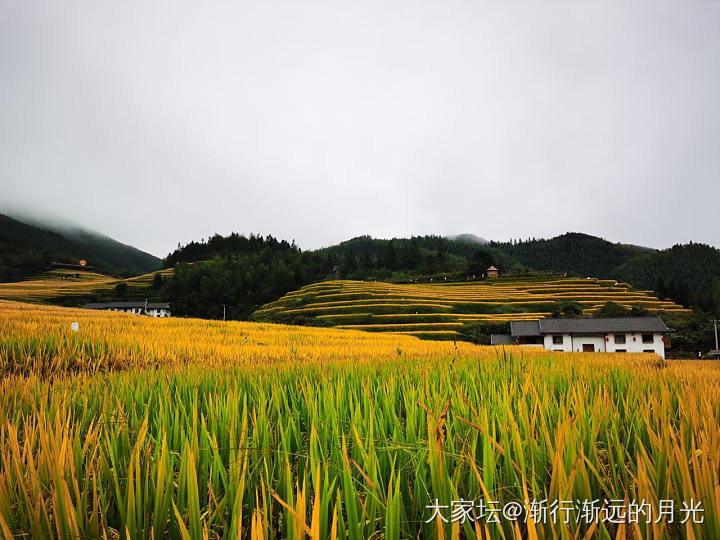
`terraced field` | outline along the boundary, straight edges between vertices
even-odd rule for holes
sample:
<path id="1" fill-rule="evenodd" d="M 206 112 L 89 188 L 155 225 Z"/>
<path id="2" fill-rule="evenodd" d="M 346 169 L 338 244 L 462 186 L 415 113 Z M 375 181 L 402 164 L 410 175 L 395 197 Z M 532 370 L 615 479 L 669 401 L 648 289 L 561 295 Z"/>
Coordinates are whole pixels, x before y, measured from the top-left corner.
<path id="1" fill-rule="evenodd" d="M 684 312 L 689 311 L 674 302 L 659 300 L 653 292 L 634 290 L 629 284 L 606 280 L 550 277 L 504 278 L 479 282 L 434 283 L 428 284 L 394 284 L 378 282 L 344 281 L 327 281 L 306 286 L 262 307 L 253 314 L 253 319 L 260 321 L 291 322 L 314 320 L 342 328 L 406 334 L 437 339 L 456 339 L 464 326 L 478 322 L 505 322 L 511 320 L 534 320 L 549 316 L 557 305 L 566 302 L 577 302 L 584 310 L 584 314 L 591 314 L 610 300 L 628 308 L 640 307 L 652 312 Z"/>
<path id="2" fill-rule="evenodd" d="M 128 286 L 128 295 L 132 296 L 133 292 L 139 289 L 145 289 L 151 286 L 156 272 L 125 279 L 120 279 L 102 274 L 91 272 L 79 272 L 72 270 L 59 269 L 47 272 L 35 278 L 18 282 L 0 283 L 0 299 L 35 301 L 74 297 L 82 297 L 94 294 L 111 292 L 118 283 L 125 282 Z M 173 268 L 158 271 L 165 279 L 171 276 Z"/>

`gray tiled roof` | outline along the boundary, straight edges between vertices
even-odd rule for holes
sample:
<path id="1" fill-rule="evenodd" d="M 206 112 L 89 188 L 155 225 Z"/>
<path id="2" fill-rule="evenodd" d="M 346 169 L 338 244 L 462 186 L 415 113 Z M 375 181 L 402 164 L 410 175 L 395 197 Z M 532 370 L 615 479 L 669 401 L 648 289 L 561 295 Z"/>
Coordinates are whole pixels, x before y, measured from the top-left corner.
<path id="1" fill-rule="evenodd" d="M 140 302 L 119 302 L 97 303 L 89 303 L 84 305 L 83 308 L 88 309 L 120 309 L 145 308 L 145 301 Z M 170 307 L 169 303 L 157 302 L 150 302 L 146 305 L 148 309 L 169 309 Z"/>
<path id="2" fill-rule="evenodd" d="M 548 318 L 537 321 L 521 321 L 511 322 L 511 332 L 513 336 L 538 336 L 548 334 L 595 334 L 639 332 L 666 333 L 672 331 L 659 316 L 651 317 L 601 318 L 556 319 Z"/>
<path id="3" fill-rule="evenodd" d="M 585 333 L 611 333 L 634 332 L 670 332 L 671 330 L 660 317 L 626 317 L 622 318 L 574 319 L 543 319 L 539 321 L 540 329 L 543 334 L 558 333 L 578 334 Z"/>
<path id="4" fill-rule="evenodd" d="M 540 330 L 539 321 L 511 321 L 511 336 L 541 336 Z"/>

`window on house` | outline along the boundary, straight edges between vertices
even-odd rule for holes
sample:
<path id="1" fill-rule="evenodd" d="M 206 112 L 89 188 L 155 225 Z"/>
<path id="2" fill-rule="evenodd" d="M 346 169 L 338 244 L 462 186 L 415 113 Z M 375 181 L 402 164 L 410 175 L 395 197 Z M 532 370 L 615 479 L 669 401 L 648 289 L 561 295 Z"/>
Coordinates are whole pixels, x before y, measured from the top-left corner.
<path id="1" fill-rule="evenodd" d="M 623 334 L 618 334 L 614 335 L 614 343 L 617 344 L 625 344 L 626 342 L 626 336 Z"/>
<path id="2" fill-rule="evenodd" d="M 557 335 L 553 336 L 553 344 L 558 345 L 562 345 L 564 341 L 564 339 L 562 335 Z"/>
<path id="3" fill-rule="evenodd" d="M 652 349 L 644 349 L 643 352 L 646 353 L 653 353 L 656 352 Z"/>
<path id="4" fill-rule="evenodd" d="M 645 343 L 653 343 L 654 339 L 654 338 L 653 334 L 643 334 L 642 337 L 642 342 Z"/>
<path id="5" fill-rule="evenodd" d="M 628 351 L 625 349 L 616 349 L 615 352 L 620 353 L 625 353 Z"/>

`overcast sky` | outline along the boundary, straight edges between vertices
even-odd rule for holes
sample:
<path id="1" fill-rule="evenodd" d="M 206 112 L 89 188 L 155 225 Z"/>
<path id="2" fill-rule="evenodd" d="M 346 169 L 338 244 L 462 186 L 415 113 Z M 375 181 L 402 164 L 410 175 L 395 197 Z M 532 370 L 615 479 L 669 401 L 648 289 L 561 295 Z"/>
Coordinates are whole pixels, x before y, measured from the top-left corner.
<path id="1" fill-rule="evenodd" d="M 65 217 L 162 257 L 178 243 L 229 232 L 272 234 L 311 249 L 363 234 L 383 237 L 470 232 L 486 238 L 549 237 L 568 231 L 581 231 L 619 241 L 661 248 L 690 240 L 720 244 L 720 2 L 516 2 L 384 1 L 372 2 L 229 2 L 210 7 L 208 3 L 0 1 L 0 207 Z"/>

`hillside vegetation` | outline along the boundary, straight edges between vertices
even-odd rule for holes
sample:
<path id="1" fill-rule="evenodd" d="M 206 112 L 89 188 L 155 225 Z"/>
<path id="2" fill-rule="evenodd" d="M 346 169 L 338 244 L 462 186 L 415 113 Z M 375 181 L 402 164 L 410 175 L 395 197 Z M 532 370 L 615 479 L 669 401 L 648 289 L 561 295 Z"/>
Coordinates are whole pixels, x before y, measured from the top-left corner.
<path id="1" fill-rule="evenodd" d="M 586 234 L 568 233 L 549 240 L 515 240 L 511 242 L 480 244 L 475 241 L 454 240 L 438 236 L 427 236 L 386 240 L 362 236 L 322 249 L 303 252 L 293 244 L 276 240 L 272 237 L 214 236 L 206 241 L 178 247 L 165 261 L 167 267 L 182 261 L 215 260 L 216 267 L 206 266 L 192 285 L 204 289 L 199 277 L 204 277 L 208 289 L 197 293 L 182 285 L 174 292 L 189 314 L 216 315 L 220 304 L 243 305 L 233 316 L 243 318 L 260 305 L 306 284 L 327 279 L 341 279 L 398 282 L 441 280 L 463 281 L 470 276 L 481 277 L 489 266 L 494 265 L 504 273 L 518 276 L 544 273 L 624 281 L 638 289 L 653 290 L 661 297 L 720 316 L 720 250 L 703 244 L 690 244 L 659 250 L 612 242 Z M 242 272 L 229 268 L 228 258 L 240 257 Z M 236 292 L 222 296 L 218 284 L 228 284 Z M 252 295 L 240 293 L 241 284 L 249 282 Z M 257 282 L 256 276 L 266 276 L 265 284 Z"/>
<path id="2" fill-rule="evenodd" d="M 320 324 L 350 329 L 408 334 L 421 337 L 455 339 L 461 339 L 473 325 L 479 323 L 494 323 L 548 317 L 569 304 L 576 305 L 582 314 L 591 315 L 609 301 L 629 309 L 635 308 L 650 312 L 684 313 L 690 311 L 672 302 L 659 300 L 651 291 L 636 291 L 627 284 L 604 280 L 551 277 L 494 278 L 479 282 L 413 284 L 395 284 L 376 282 L 344 281 L 328 281 L 306 286 L 262 307 L 253 314 L 253 320 L 308 324 Z"/>
<path id="3" fill-rule="evenodd" d="M 257 235 L 246 236 L 234 233 L 228 236 L 215 235 L 205 240 L 178 246 L 162 263 L 165 269 L 176 268 L 176 273 L 167 273 L 165 286 L 159 294 L 176 305 L 178 314 L 215 318 L 222 317 L 224 304 L 227 318 L 244 319 L 261 306 L 305 285 L 328 279 L 401 282 L 460 281 L 472 276 L 481 277 L 489 266 L 495 265 L 502 273 L 521 276 L 544 273 L 624 281 L 639 289 L 653 289 L 662 298 L 720 316 L 720 250 L 703 244 L 678 245 L 664 251 L 611 242 L 585 234 L 569 233 L 550 239 L 533 239 L 483 243 L 484 239 L 466 234 L 449 238 L 437 236 L 385 239 L 360 236 L 333 246 L 311 251 L 302 251 L 295 243 Z M 42 273 L 51 261 L 72 262 L 84 257 L 100 274 L 127 275 L 127 271 L 117 270 L 124 260 L 139 269 L 132 274 L 146 274 L 158 265 L 157 259 L 107 238 L 75 228 L 63 227 L 61 235 L 0 215 L 0 280 L 17 280 Z M 122 259 L 104 262 L 108 249 Z M 124 249 L 148 259 L 138 263 Z M 95 250 L 96 258 L 88 256 Z"/>
<path id="4" fill-rule="evenodd" d="M 382 539 L 421 538 L 623 538 L 631 533 L 634 538 L 720 538 L 720 373 L 718 362 L 676 361 L 660 367 L 654 355 L 559 353 L 515 346 L 511 355 L 490 347 L 416 340 L 412 337 L 330 329 L 188 319 L 164 319 L 0 301 L 0 530 L 2 538 L 153 538 L 238 540 L 244 538 Z M 493 520 L 478 507 L 463 522 L 450 516 L 462 499 L 501 510 L 506 503 L 569 501 L 555 517 L 528 519 L 527 508 L 514 517 Z M 637 522 L 618 525 L 617 500 L 643 502 Z M 691 498 L 703 506 L 695 520 L 681 510 Z M 674 501 L 674 516 L 660 515 L 660 501 Z M 434 518 L 431 504 L 447 506 Z M 70 332 L 71 321 L 80 323 L 78 333 Z"/>
<path id="5" fill-rule="evenodd" d="M 676 308 L 662 311 L 666 322 L 677 331 L 672 334 L 673 353 L 695 356 L 714 348 L 714 333 L 709 319 L 720 316 L 720 250 L 699 243 L 659 251 L 635 246 L 616 244 L 588 235 L 569 233 L 550 240 L 532 240 L 482 245 L 435 236 L 385 240 L 361 236 L 324 249 L 303 252 L 297 246 L 268 237 L 216 236 L 207 241 L 179 247 L 166 261 L 167 265 L 175 260 L 176 272 L 161 292 L 175 306 L 175 313 L 221 319 L 224 305 L 227 318 L 247 319 L 254 311 L 304 286 L 324 281 L 342 279 L 393 284 L 411 283 L 466 282 L 469 276 L 481 277 L 491 264 L 519 280 L 558 279 L 564 275 L 585 278 L 589 276 L 614 284 L 617 280 L 629 284 L 628 290 L 641 290 L 661 301 L 693 308 L 693 314 Z M 381 313 L 352 305 L 344 317 L 316 316 L 310 311 L 287 313 L 257 313 L 255 318 L 294 323 L 320 325 L 363 325 L 388 330 L 387 325 L 396 323 L 395 331 L 403 331 L 436 338 L 461 338 L 487 343 L 490 334 L 507 332 L 506 317 L 466 317 L 462 321 L 448 313 L 425 317 L 427 310 L 403 309 L 414 317 L 393 318 L 397 313 L 386 311 Z M 594 314 L 597 305 L 568 306 L 569 299 L 560 298 L 523 311 L 533 317 L 555 312 L 564 315 Z M 496 308 L 465 308 L 464 315 L 504 314 Z M 190 266 L 180 261 L 202 258 L 213 257 Z M 619 309 L 602 311 L 608 316 L 622 316 Z M 507 313 L 522 311 L 517 303 Z"/>
<path id="6" fill-rule="evenodd" d="M 548 240 L 516 240 L 506 243 L 491 242 L 485 245 L 466 235 L 454 240 L 438 236 L 428 236 L 385 240 L 362 236 L 319 250 L 303 251 L 293 243 L 275 239 L 271 236 L 216 235 L 206 240 L 177 247 L 164 261 L 165 268 L 159 280 L 151 273 L 122 283 L 106 276 L 84 276 L 77 280 L 64 276 L 66 281 L 59 282 L 56 274 L 46 273 L 23 283 L 0 286 L 0 297 L 20 299 L 46 300 L 67 305 L 77 305 L 90 300 L 119 300 L 125 298 L 148 298 L 171 302 L 176 315 L 244 320 L 261 307 L 309 284 L 330 280 L 382 281 L 389 283 L 435 283 L 442 281 L 464 282 L 473 276 L 480 278 L 491 264 L 498 267 L 504 274 L 527 280 L 547 278 L 548 273 L 577 278 L 590 276 L 608 281 L 621 280 L 636 289 L 657 291 L 653 295 L 693 309 L 693 314 L 664 311 L 669 324 L 678 330 L 673 336 L 673 348 L 695 355 L 714 348 L 714 336 L 710 318 L 720 317 L 720 251 L 710 246 L 693 243 L 659 251 L 630 245 L 616 244 L 584 234 L 570 233 Z M 435 337 L 450 337 L 454 331 L 484 343 L 491 333 L 505 331 L 501 325 L 491 329 L 489 317 L 477 319 L 482 328 L 472 328 L 470 321 L 451 320 L 446 316 L 444 322 L 454 324 L 443 328 L 414 327 L 415 332 L 436 332 Z M 296 314 L 281 319 L 308 324 L 342 324 L 325 318 Z M 352 319 L 349 312 L 346 324 L 382 324 L 366 311 L 364 319 Z M 556 302 L 554 306 L 544 305 L 533 309 L 537 315 L 565 307 Z M 42 230 L 39 239 L 29 241 L 30 253 L 48 237 Z M 19 254 L 11 250 L 0 253 L 0 260 L 6 260 Z M 65 240 L 49 233 L 55 246 L 61 246 Z M 419 324 L 440 323 L 442 317 L 415 322 Z M 395 325 L 410 322 L 396 320 Z"/>
<path id="7" fill-rule="evenodd" d="M 521 265 L 539 271 L 572 272 L 584 277 L 588 276 L 626 281 L 638 288 L 653 289 L 663 298 L 669 298 L 681 304 L 720 314 L 720 250 L 711 246 L 695 243 L 674 246 L 668 249 L 658 250 L 623 244 L 615 244 L 593 236 L 576 233 L 570 233 L 548 240 L 533 240 L 504 243 L 492 242 L 489 247 L 501 251 Z"/>
<path id="8" fill-rule="evenodd" d="M 148 272 L 159 269 L 161 265 L 160 259 L 133 247 L 118 242 L 106 236 L 79 228 L 65 227 L 54 231 L 47 228 L 28 224 L 0 213 L 0 282 L 15 281 L 36 275 L 48 269 L 52 262 L 77 264 L 78 260 L 85 260 L 100 273 L 124 276 L 129 276 Z"/>

